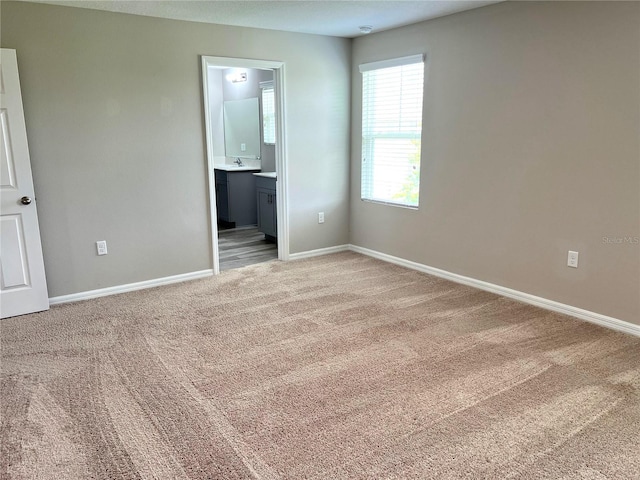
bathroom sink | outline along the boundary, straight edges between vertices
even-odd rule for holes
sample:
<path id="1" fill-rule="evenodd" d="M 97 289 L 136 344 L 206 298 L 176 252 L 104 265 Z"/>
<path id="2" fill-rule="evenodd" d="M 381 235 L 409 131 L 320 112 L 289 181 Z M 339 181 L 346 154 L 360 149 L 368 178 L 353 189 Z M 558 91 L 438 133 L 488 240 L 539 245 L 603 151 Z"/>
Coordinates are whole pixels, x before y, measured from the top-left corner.
<path id="1" fill-rule="evenodd" d="M 226 164 L 222 165 L 215 165 L 214 168 L 219 170 L 228 171 L 258 171 L 261 169 L 258 167 L 252 167 L 244 165 L 240 166 L 235 164 Z"/>

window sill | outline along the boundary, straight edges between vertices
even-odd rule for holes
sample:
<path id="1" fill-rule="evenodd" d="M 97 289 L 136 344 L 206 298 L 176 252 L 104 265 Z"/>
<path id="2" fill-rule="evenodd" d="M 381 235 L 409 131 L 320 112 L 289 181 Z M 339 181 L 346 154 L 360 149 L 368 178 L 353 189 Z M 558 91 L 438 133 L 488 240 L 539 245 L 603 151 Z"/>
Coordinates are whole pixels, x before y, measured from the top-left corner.
<path id="1" fill-rule="evenodd" d="M 416 210 L 416 212 L 419 208 L 419 204 L 418 206 L 413 206 L 384 201 L 378 200 L 367 199 L 361 198 L 362 203 L 363 202 L 377 204 L 382 205 L 402 208 L 410 210 Z"/>

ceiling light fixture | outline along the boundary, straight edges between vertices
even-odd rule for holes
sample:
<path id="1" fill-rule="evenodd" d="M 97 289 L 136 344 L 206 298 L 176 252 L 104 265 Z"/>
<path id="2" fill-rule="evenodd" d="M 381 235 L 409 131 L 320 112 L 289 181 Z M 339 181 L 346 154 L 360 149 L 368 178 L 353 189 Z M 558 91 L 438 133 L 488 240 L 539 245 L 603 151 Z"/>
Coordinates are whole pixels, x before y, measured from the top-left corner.
<path id="1" fill-rule="evenodd" d="M 236 72 L 226 76 L 227 80 L 233 83 L 239 83 L 246 82 L 247 80 L 247 73 L 245 72 Z"/>
<path id="2" fill-rule="evenodd" d="M 364 26 L 360 26 L 359 29 L 362 34 L 368 34 L 372 32 L 373 28 L 372 26 L 368 25 L 362 25 Z"/>

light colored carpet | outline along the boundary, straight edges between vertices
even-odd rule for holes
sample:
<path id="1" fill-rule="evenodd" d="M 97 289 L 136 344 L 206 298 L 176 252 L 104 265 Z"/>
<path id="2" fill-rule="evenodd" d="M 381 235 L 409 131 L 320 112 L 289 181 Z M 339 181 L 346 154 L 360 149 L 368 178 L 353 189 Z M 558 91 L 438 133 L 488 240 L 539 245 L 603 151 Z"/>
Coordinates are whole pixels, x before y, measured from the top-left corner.
<path id="1" fill-rule="evenodd" d="M 192 479 L 495 478 L 628 479 L 640 476 L 640 339 L 351 253 L 343 253 L 288 263 L 271 262 L 226 272 L 219 277 L 51 308 L 49 312 L 2 320 L 2 451 L 0 477 L 15 479 Z"/>

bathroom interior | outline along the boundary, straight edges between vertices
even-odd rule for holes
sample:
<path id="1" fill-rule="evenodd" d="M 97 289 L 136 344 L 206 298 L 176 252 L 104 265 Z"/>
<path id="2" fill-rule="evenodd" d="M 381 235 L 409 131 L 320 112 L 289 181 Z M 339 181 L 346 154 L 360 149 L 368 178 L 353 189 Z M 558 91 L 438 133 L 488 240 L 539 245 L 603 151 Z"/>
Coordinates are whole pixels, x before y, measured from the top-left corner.
<path id="1" fill-rule="evenodd" d="M 208 89 L 214 169 L 218 234 L 218 251 L 220 272 L 278 258 L 277 244 L 275 122 L 274 74 L 273 70 L 249 68 L 210 68 L 208 72 Z"/>

